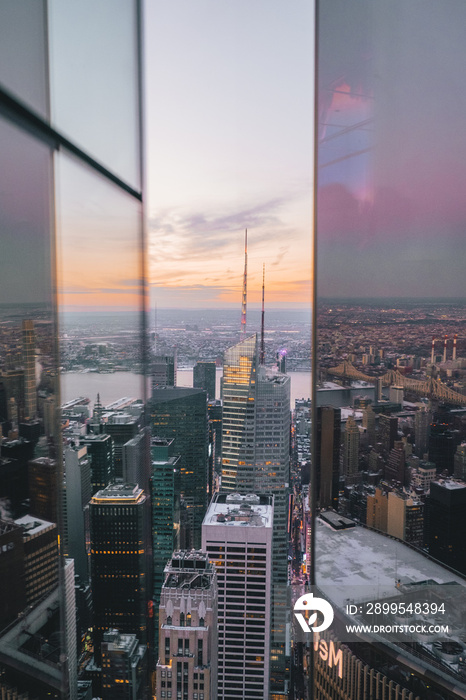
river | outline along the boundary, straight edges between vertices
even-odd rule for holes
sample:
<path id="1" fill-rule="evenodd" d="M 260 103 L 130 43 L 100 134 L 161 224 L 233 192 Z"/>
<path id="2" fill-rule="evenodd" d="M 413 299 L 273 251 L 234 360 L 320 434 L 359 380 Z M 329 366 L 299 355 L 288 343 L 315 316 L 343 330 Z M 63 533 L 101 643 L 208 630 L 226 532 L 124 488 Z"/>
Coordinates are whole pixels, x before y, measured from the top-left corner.
<path id="1" fill-rule="evenodd" d="M 61 382 L 62 404 L 77 397 L 82 396 L 90 398 L 93 404 L 99 392 L 102 404 L 106 405 L 124 396 L 142 398 L 143 376 L 129 372 L 117 372 L 109 374 L 70 372 L 62 374 Z M 310 394 L 310 372 L 290 372 L 291 385 L 290 392 L 291 407 L 294 408 L 294 401 L 298 398 L 308 398 Z M 177 386 L 192 387 L 193 369 L 178 369 L 177 374 Z M 217 368 L 217 398 L 220 398 L 220 381 L 222 374 L 222 368 Z"/>

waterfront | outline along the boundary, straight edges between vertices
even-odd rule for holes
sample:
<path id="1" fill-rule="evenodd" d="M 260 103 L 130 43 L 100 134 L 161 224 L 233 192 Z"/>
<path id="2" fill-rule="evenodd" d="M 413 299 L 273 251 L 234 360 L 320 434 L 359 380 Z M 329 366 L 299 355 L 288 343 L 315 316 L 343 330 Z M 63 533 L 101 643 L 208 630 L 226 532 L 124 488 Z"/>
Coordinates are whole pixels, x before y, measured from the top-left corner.
<path id="1" fill-rule="evenodd" d="M 108 374 L 93 372 L 68 372 L 61 375 L 61 402 L 65 403 L 79 396 L 89 397 L 93 405 L 98 392 L 100 396 L 101 402 L 105 405 L 125 396 L 141 398 L 143 391 L 143 379 L 142 375 L 129 372 L 117 372 Z M 294 401 L 298 398 L 306 398 L 310 397 L 311 377 L 310 372 L 290 372 L 291 386 L 291 407 L 294 408 Z M 177 373 L 177 385 L 187 387 L 192 386 L 193 369 L 180 369 Z M 217 399 L 220 395 L 220 381 L 222 374 L 221 367 L 217 371 Z"/>

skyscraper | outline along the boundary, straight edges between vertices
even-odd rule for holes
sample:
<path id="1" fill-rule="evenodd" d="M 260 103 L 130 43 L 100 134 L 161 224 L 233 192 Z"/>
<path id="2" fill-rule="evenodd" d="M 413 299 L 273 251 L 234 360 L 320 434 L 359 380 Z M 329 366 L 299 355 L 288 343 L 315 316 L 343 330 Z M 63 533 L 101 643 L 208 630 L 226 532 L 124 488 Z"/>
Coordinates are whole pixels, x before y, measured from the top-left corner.
<path id="1" fill-rule="evenodd" d="M 316 455 L 316 490 L 317 498 L 320 508 L 332 507 L 336 510 L 338 506 L 339 482 L 340 445 L 341 425 L 341 410 L 330 406 L 319 406 L 317 410 Z"/>
<path id="2" fill-rule="evenodd" d="M 150 593 L 150 554 L 149 499 L 137 485 L 116 484 L 111 485 L 95 494 L 90 502 L 91 582 L 94 611 L 95 644 L 98 657 L 103 633 L 110 628 L 116 628 L 123 633 L 136 635 L 140 643 L 144 644 L 148 643 L 148 601 Z"/>
<path id="3" fill-rule="evenodd" d="M 429 549 L 429 555 L 466 575 L 466 556 L 464 544 L 466 537 L 466 521 L 464 515 L 466 507 L 466 483 L 448 479 L 430 482 L 430 493 L 426 499 L 425 514 L 425 542 Z"/>
<path id="4" fill-rule="evenodd" d="M 58 499 L 57 466 L 56 461 L 45 457 L 41 457 L 28 462 L 28 482 L 30 501 L 30 514 L 48 521 L 57 522 L 58 516 Z"/>
<path id="5" fill-rule="evenodd" d="M 155 628 L 158 629 L 158 610 L 161 591 L 165 576 L 164 571 L 168 561 L 175 549 L 179 549 L 180 541 L 180 485 L 179 456 L 174 454 L 174 439 L 154 438 L 151 441 L 151 471 L 150 482 L 151 504 L 151 522 L 153 553 L 153 598 L 155 610 L 154 615 Z"/>
<path id="6" fill-rule="evenodd" d="M 379 437 L 383 453 L 387 457 L 393 447 L 398 435 L 398 420 L 397 416 L 381 414 L 379 417 Z"/>
<path id="7" fill-rule="evenodd" d="M 118 478 L 123 478 L 123 446 L 138 435 L 141 425 L 140 419 L 128 413 L 123 413 L 115 412 L 115 414 L 111 415 L 108 421 L 103 424 L 103 431 L 112 437 L 114 446 L 114 476 Z"/>
<path id="8" fill-rule="evenodd" d="M 147 653 L 147 648 L 138 642 L 136 634 L 122 634 L 116 629 L 110 629 L 104 633 L 101 645 L 102 661 L 102 700 L 145 700 L 148 692 L 147 679 L 147 666 L 145 657 Z"/>
<path id="9" fill-rule="evenodd" d="M 431 414 L 425 406 L 421 406 L 415 414 L 414 422 L 415 424 L 415 454 L 422 459 L 428 450 L 430 429 L 430 425 L 432 418 Z"/>
<path id="10" fill-rule="evenodd" d="M 448 425 L 441 422 L 431 423 L 428 444 L 428 451 L 429 461 L 435 463 L 438 474 L 446 470 L 451 475 L 454 469 L 454 456 L 456 451 L 458 439 L 458 435 L 449 429 Z"/>
<path id="11" fill-rule="evenodd" d="M 34 324 L 32 320 L 22 320 L 22 355 L 24 370 L 24 418 L 27 420 L 32 420 L 36 417 L 37 409 L 37 398 L 35 368 L 35 341 Z"/>
<path id="12" fill-rule="evenodd" d="M 406 476 L 405 474 L 406 462 L 404 446 L 402 441 L 395 441 L 394 446 L 390 451 L 389 455 L 384 468 L 384 477 L 387 481 L 394 480 L 404 485 Z"/>
<path id="13" fill-rule="evenodd" d="M 80 438 L 80 444 L 87 447 L 87 454 L 90 459 L 92 494 L 106 487 L 112 480 L 114 476 L 114 443 L 110 434 L 90 434 Z"/>
<path id="14" fill-rule="evenodd" d="M 243 493 L 262 493 L 274 497 L 273 582 L 271 692 L 283 693 L 285 686 L 286 664 L 285 635 L 287 608 L 286 596 L 288 541 L 287 523 L 288 519 L 289 459 L 290 443 L 290 380 L 288 376 L 275 372 L 267 371 L 264 366 L 259 364 L 259 349 L 256 334 L 246 338 L 225 352 L 222 389 L 223 403 L 222 430 L 222 470 L 221 491 Z"/>
<path id="15" fill-rule="evenodd" d="M 218 616 L 217 617 L 218 595 L 216 570 L 205 552 L 192 550 L 175 552 L 165 568 L 163 585 L 160 598 L 158 638 L 159 654 L 156 670 L 157 678 L 157 700 L 179 697 L 203 700 L 217 700 Z"/>
<path id="16" fill-rule="evenodd" d="M 222 435 L 222 404 L 220 400 L 208 402 L 209 445 L 209 494 L 212 495 L 215 489 L 217 479 L 221 471 Z"/>
<path id="17" fill-rule="evenodd" d="M 376 442 L 375 413 L 371 405 L 368 405 L 363 411 L 362 421 L 362 425 L 367 431 L 368 445 L 375 447 Z"/>
<path id="18" fill-rule="evenodd" d="M 218 578 L 218 700 L 240 697 L 244 700 L 250 700 L 259 698 L 268 699 L 271 656 L 272 557 L 274 518 L 273 497 L 253 494 L 235 494 L 219 493 L 214 496 L 204 520 L 202 534 L 203 547 L 216 566 Z"/>
<path id="19" fill-rule="evenodd" d="M 3 554 L 0 558 L 0 628 L 4 627 L 17 617 L 20 612 L 26 607 L 25 564 L 23 537 L 23 527 L 11 521 L 0 520 L 0 550 Z M 15 580 L 15 585 L 11 587 L 11 580 Z"/>
<path id="20" fill-rule="evenodd" d="M 193 387 L 203 389 L 207 392 L 208 400 L 211 401 L 215 401 L 216 395 L 216 362 L 198 361 L 193 369 Z"/>
<path id="21" fill-rule="evenodd" d="M 67 556 L 74 559 L 75 565 L 75 572 L 84 581 L 88 580 L 89 574 L 89 563 L 87 547 L 89 528 L 89 503 L 92 495 L 91 480 L 91 467 L 85 446 L 74 445 L 66 447 L 64 452 L 65 474 L 64 517 L 63 547 Z"/>
<path id="22" fill-rule="evenodd" d="M 24 577 L 26 589 L 26 601 L 29 606 L 54 589 L 57 583 L 58 567 L 58 535 L 56 523 L 49 522 L 26 515 L 14 522 L 23 529 L 24 567 Z"/>
<path id="23" fill-rule="evenodd" d="M 147 405 L 152 437 L 174 439 L 175 454 L 179 455 L 180 481 L 181 494 L 188 507 L 189 525 L 189 546 L 200 548 L 202 522 L 207 506 L 208 471 L 208 451 L 207 401 L 205 391 L 200 389 L 176 387 L 166 387 L 164 388 L 155 388 Z"/>
<path id="24" fill-rule="evenodd" d="M 176 386 L 176 375 L 177 369 L 176 354 L 172 355 L 157 355 L 153 358 L 152 365 L 152 389 L 168 386 L 172 387 Z"/>
<path id="25" fill-rule="evenodd" d="M 343 441 L 343 463 L 344 473 L 347 475 L 353 475 L 357 473 L 359 469 L 359 444 L 360 440 L 359 429 L 353 417 L 349 416 L 346 423 Z"/>

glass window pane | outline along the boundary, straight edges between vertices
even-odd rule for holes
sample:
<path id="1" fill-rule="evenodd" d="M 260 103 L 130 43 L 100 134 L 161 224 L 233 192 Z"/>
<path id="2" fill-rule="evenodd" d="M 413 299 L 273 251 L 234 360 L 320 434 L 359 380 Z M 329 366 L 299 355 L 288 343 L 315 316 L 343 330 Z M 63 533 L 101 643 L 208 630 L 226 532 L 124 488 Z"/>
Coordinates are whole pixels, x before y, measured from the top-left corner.
<path id="1" fill-rule="evenodd" d="M 14 0 L 3 0 L 0 4 L 0 84 L 44 117 L 48 115 L 48 87 L 47 64 L 46 28 L 46 0 L 41 0 L 31 3 Z"/>
<path id="2" fill-rule="evenodd" d="M 53 125 L 96 159 L 136 189 L 140 188 L 138 120 L 137 3 L 124 0 L 84 0 L 77 3 L 72 0 L 52 0 L 49 5 L 51 60 L 51 100 Z"/>
<path id="3" fill-rule="evenodd" d="M 63 398 L 66 402 L 82 394 L 94 400 L 99 392 L 104 406 L 125 395 L 143 399 L 141 327 L 143 292 L 141 272 L 142 261 L 141 238 L 141 206 L 139 202 L 70 158 L 57 156 L 57 183 L 59 246 L 58 262 L 60 313 L 60 322 L 63 335 L 61 346 L 61 363 L 66 372 L 63 376 Z"/>
<path id="4" fill-rule="evenodd" d="M 0 694 L 6 686 L 16 687 L 32 696 L 59 697 L 62 683 L 61 613 L 65 604 L 69 613 L 73 614 L 72 601 L 58 584 L 72 570 L 72 563 L 60 561 L 58 548 L 61 523 L 60 495 L 62 491 L 60 429 L 58 418 L 59 395 L 53 270 L 52 157 L 50 150 L 9 123 L 0 121 L 1 167 L 0 174 L 0 427 L 0 649 L 1 665 Z M 75 643 L 74 629 L 67 627 L 66 644 Z M 59 562 L 65 566 L 60 572 Z"/>
<path id="5" fill-rule="evenodd" d="M 466 257 L 466 141 L 462 127 L 466 107 L 465 48 L 466 5 L 459 1 L 403 0 L 350 3 L 334 0 L 319 4 L 318 146 L 317 225 L 318 334 L 316 339 L 319 369 L 315 429 L 316 500 L 320 513 L 316 529 L 316 581 L 333 604 L 337 619 L 390 626 L 394 618 L 386 615 L 377 620 L 364 618 L 364 600 L 406 600 L 407 585 L 456 582 L 463 597 L 466 569 L 464 511 L 466 500 L 464 457 L 466 390 L 462 358 L 466 351 L 463 335 L 465 307 L 464 261 Z M 371 647 L 345 635 L 343 624 L 337 635 L 351 653 L 405 691 L 420 697 L 447 697 L 449 682 L 464 688 L 464 680 L 448 662 L 438 674 L 422 635 L 403 640 L 415 643 L 416 659 L 411 645 L 386 633 L 377 636 L 379 660 L 374 658 Z M 321 656 L 315 653 L 315 681 L 321 683 L 327 672 Z M 436 678 L 426 686 L 414 670 L 419 662 Z M 399 646 L 396 665 L 387 662 L 387 642 Z M 436 590 L 451 611 L 457 605 L 441 585 Z M 445 650 L 439 633 L 433 649 Z M 346 606 L 357 601 L 350 614 Z"/>

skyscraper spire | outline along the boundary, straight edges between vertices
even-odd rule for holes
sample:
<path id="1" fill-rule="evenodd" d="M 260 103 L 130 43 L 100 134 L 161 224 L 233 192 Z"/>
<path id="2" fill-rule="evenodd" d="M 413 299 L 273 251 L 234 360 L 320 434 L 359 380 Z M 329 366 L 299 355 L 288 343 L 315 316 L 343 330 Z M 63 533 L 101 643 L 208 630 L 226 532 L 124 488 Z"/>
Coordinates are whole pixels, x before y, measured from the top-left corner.
<path id="1" fill-rule="evenodd" d="M 245 229 L 245 254 L 244 271 L 243 284 L 242 301 L 241 324 L 241 333 L 243 337 L 246 333 L 246 317 L 247 295 L 247 229 Z"/>
<path id="2" fill-rule="evenodd" d="M 262 302 L 261 325 L 261 334 L 260 357 L 260 365 L 265 365 L 265 308 L 264 304 L 265 282 L 265 262 L 263 265 L 263 272 L 262 295 Z"/>
<path id="3" fill-rule="evenodd" d="M 93 418 L 94 418 L 96 422 L 100 422 L 102 416 L 103 408 L 103 407 L 100 400 L 100 393 L 97 393 L 97 397 L 96 401 L 94 405 Z"/>

